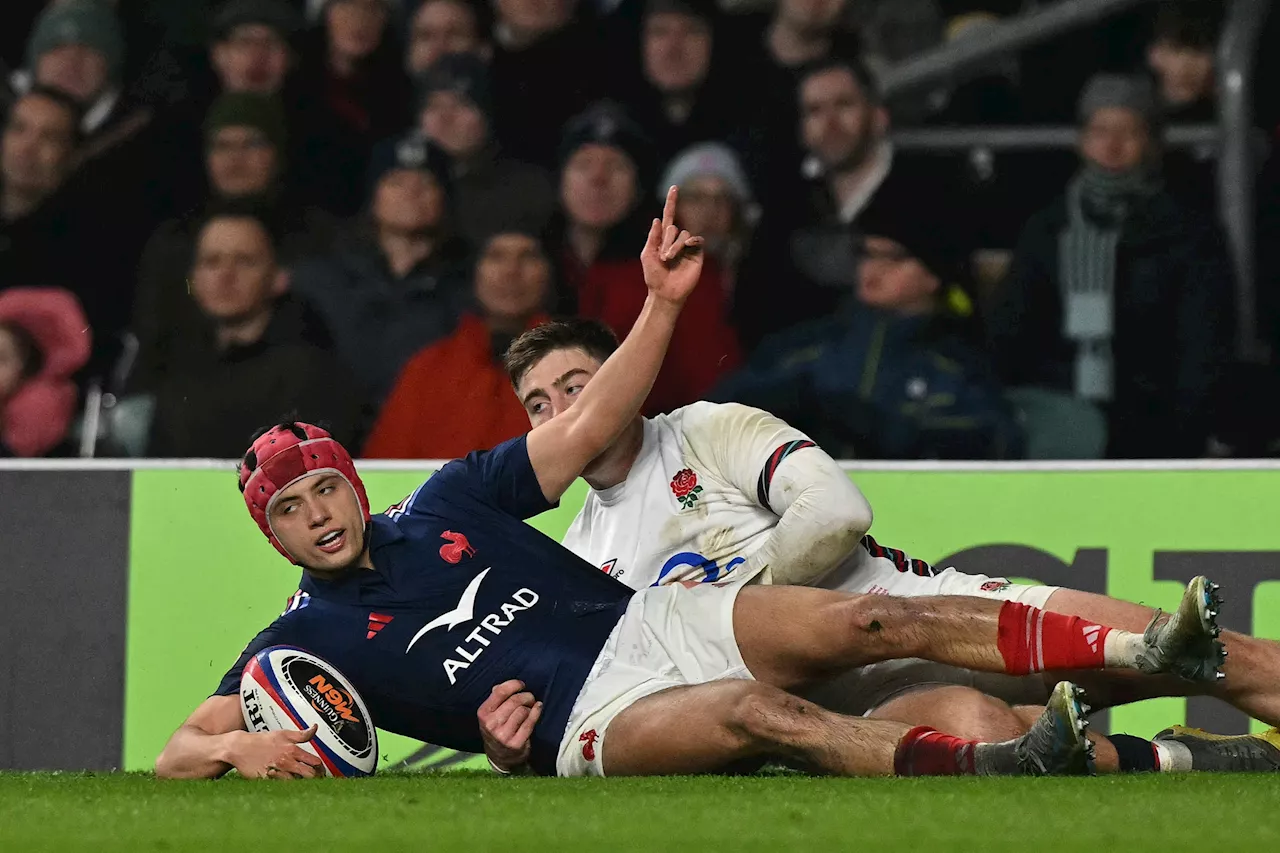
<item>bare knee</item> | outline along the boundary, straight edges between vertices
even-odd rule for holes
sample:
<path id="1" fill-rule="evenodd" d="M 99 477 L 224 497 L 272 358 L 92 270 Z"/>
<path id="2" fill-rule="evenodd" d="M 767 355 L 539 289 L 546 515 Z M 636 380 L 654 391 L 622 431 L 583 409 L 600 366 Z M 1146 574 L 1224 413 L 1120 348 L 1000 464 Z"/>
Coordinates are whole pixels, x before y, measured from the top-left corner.
<path id="1" fill-rule="evenodd" d="M 862 663 L 902 657 L 919 657 L 919 650 L 914 647 L 915 632 L 910 627 L 920 609 L 909 599 L 891 596 L 866 594 L 850 596 L 833 605 L 834 619 L 846 636 L 858 638 L 858 646 L 864 653 Z"/>
<path id="2" fill-rule="evenodd" d="M 728 706 L 723 717 L 727 731 L 745 752 L 753 753 L 785 751 L 786 744 L 813 719 L 823 712 L 816 705 L 777 688 L 755 682 L 742 682 L 743 686 L 726 698 Z"/>
<path id="3" fill-rule="evenodd" d="M 1026 732 L 1029 723 L 1006 703 L 972 688 L 955 685 L 915 691 L 894 698 L 882 704 L 870 714 L 871 718 L 892 720 L 917 725 L 925 725 L 959 737 L 986 742 L 1001 742 L 1019 737 Z"/>

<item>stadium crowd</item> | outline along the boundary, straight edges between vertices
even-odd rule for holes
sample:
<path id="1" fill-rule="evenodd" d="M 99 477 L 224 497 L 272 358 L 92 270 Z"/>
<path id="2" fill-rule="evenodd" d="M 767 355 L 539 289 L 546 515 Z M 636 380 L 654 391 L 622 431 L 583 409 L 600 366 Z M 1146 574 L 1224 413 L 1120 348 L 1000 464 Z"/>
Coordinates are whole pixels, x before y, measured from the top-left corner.
<path id="1" fill-rule="evenodd" d="M 994 22 L 1036 3 L 1011 0 L 500 0 L 7 0 L 0 16 L 4 111 L 0 172 L 0 456 L 75 455 L 88 428 L 97 456 L 237 457 L 254 429 L 287 413 L 329 425 L 335 437 L 371 458 L 448 458 L 493 445 L 528 428 L 499 357 L 514 336 L 551 316 L 594 317 L 624 337 L 646 298 L 638 251 L 668 186 L 679 185 L 679 226 L 707 238 L 708 265 L 684 313 L 646 415 L 705 399 L 759 405 L 803 429 L 836 457 L 952 459 L 1200 457 L 1280 454 L 1280 396 L 1273 366 L 1235 362 L 1235 277 L 1215 202 L 1215 149 L 1169 150 L 1160 142 L 1168 125 L 1213 121 L 1221 2 L 1161 2 L 888 103 L 880 97 L 877 72 L 946 40 L 978 38 Z M 1267 145 L 1280 121 L 1278 71 L 1264 48 L 1258 78 L 1257 287 L 1261 334 L 1279 351 L 1280 166 Z M 1073 151 L 927 153 L 894 145 L 895 127 L 1075 123 L 1081 141 Z"/>

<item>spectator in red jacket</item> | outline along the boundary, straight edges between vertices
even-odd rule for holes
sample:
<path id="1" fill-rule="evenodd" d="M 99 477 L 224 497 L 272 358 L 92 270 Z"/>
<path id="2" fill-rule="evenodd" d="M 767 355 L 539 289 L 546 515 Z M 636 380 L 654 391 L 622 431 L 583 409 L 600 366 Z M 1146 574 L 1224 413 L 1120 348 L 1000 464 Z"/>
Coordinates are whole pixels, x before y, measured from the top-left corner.
<path id="1" fill-rule="evenodd" d="M 406 365 L 382 409 L 363 454 L 368 458 L 453 458 L 497 444 L 528 429 L 527 415 L 511 391 L 509 380 L 500 359 L 514 337 L 547 319 L 545 312 L 551 289 L 552 268 L 545 250 L 532 234 L 506 230 L 490 237 L 482 247 L 473 276 L 476 311 L 463 317 L 452 335 L 419 351 Z"/>
<path id="2" fill-rule="evenodd" d="M 567 289 L 578 315 L 603 321 L 622 339 L 640 314 L 647 292 L 635 243 L 647 230 L 646 212 L 639 210 L 651 165 L 647 143 L 638 127 L 619 111 L 601 104 L 582 114 L 569 124 L 563 144 L 560 192 L 563 220 L 558 257 Z M 727 305 L 719 269 L 710 257 L 703 268 L 702 281 L 682 311 L 666 360 L 645 407 L 646 414 L 662 413 L 700 399 L 723 373 L 737 366 L 741 357 L 737 338 L 727 319 Z"/>
<path id="3" fill-rule="evenodd" d="M 0 456 L 37 457 L 47 455 L 64 441 L 76 410 L 79 395 L 70 377 L 87 362 L 91 348 L 91 337 L 84 314 L 76 297 L 68 291 L 57 288 L 15 288 L 0 294 Z"/>

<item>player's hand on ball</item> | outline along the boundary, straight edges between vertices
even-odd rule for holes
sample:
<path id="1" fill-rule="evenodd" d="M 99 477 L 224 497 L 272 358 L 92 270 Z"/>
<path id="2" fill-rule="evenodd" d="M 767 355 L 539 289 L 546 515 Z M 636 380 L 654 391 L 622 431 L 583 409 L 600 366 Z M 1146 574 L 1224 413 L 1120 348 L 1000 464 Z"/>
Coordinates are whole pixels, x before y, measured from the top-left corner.
<path id="1" fill-rule="evenodd" d="M 532 694 L 524 690 L 524 684 L 517 680 L 509 680 L 494 687 L 491 694 L 479 708 L 477 714 L 487 756 L 496 767 L 507 772 L 522 766 L 529 760 L 532 732 L 541 714 L 543 706 Z"/>
<path id="2" fill-rule="evenodd" d="M 239 773 L 247 778 L 289 779 L 296 778 L 314 778 L 324 775 L 322 762 L 317 756 L 300 748 L 298 744 L 308 742 L 315 734 L 318 728 L 314 724 L 305 731 L 281 731 L 248 733 L 236 758 L 235 767 Z"/>
<path id="3" fill-rule="evenodd" d="M 674 185 L 668 192 L 661 221 L 654 219 L 641 258 L 646 283 L 651 294 L 677 304 L 682 304 L 697 284 L 703 265 L 703 238 L 678 229 L 674 223 L 678 192 Z"/>

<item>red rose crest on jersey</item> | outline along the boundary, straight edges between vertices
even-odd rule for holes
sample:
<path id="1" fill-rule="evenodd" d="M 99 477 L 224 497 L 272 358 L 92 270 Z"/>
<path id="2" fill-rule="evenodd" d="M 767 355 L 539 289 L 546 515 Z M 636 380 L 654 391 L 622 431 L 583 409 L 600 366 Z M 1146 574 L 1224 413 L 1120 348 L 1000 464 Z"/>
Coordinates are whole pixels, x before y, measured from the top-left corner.
<path id="1" fill-rule="evenodd" d="M 979 589 L 984 592 L 999 592 L 1003 591 L 1011 586 L 1011 583 L 1006 581 L 987 581 L 980 585 Z"/>
<path id="2" fill-rule="evenodd" d="M 475 556 L 476 552 L 475 548 L 471 546 L 467 538 L 464 534 L 446 530 L 441 534 L 441 538 L 448 540 L 448 544 L 441 546 L 439 553 L 442 559 L 451 564 L 458 564 L 464 556 L 469 557 Z"/>
<path id="3" fill-rule="evenodd" d="M 688 467 L 675 474 L 670 485 L 674 494 L 684 509 L 692 508 L 698 500 L 703 488 L 698 484 L 697 473 Z"/>
<path id="4" fill-rule="evenodd" d="M 582 744 L 582 755 L 586 761 L 594 761 L 596 756 L 595 748 L 595 744 L 598 739 L 597 731 L 593 729 L 582 734 L 579 739 Z"/>

